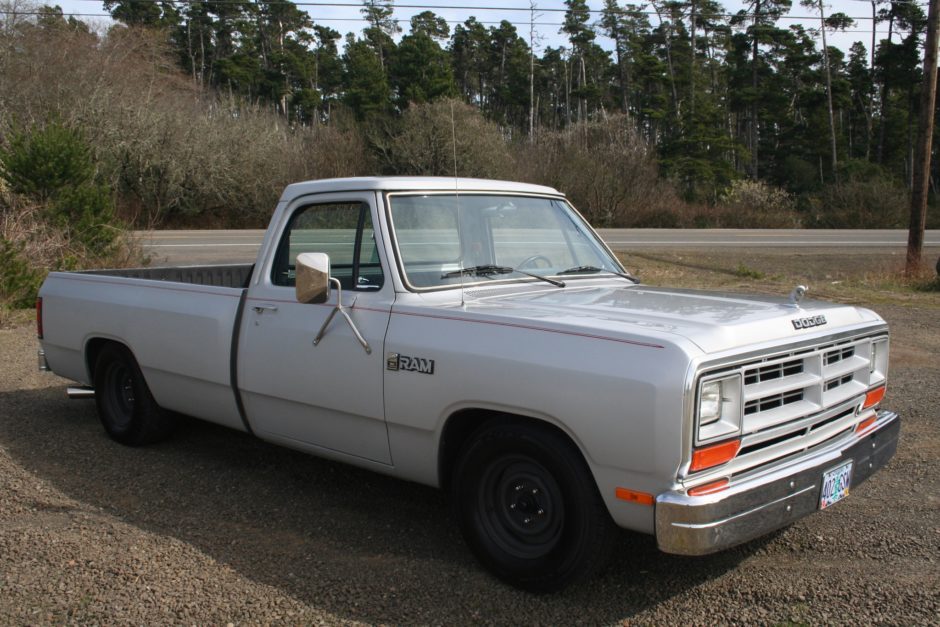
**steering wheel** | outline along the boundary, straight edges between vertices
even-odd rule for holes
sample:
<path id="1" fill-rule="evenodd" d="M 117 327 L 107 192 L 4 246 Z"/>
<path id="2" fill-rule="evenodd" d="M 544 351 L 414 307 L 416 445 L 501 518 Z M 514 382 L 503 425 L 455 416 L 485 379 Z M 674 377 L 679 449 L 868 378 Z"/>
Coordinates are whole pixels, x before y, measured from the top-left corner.
<path id="1" fill-rule="evenodd" d="M 547 267 L 551 267 L 553 264 L 551 260 L 545 256 L 541 254 L 536 254 L 528 257 L 524 259 L 516 265 L 517 270 L 523 268 L 531 263 L 538 261 L 544 261 Z"/>

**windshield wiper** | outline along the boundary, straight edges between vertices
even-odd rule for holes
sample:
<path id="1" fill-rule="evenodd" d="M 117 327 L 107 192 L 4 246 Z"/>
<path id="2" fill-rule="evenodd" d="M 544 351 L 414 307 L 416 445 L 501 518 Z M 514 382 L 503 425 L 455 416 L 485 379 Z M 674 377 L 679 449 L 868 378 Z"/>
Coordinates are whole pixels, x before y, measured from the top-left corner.
<path id="1" fill-rule="evenodd" d="M 557 273 L 559 275 L 574 274 L 598 273 L 602 272 L 615 275 L 629 280 L 634 283 L 639 283 L 638 279 L 628 274 L 605 269 L 594 266 L 586 265 L 582 265 L 566 269 Z"/>
<path id="2" fill-rule="evenodd" d="M 462 275 L 467 275 L 486 276 L 496 274 L 503 274 L 518 273 L 541 280 L 558 287 L 566 287 L 564 282 L 533 273 L 505 266 L 490 265 L 480 265 L 463 268 L 442 274 L 442 278 L 450 278 Z"/>

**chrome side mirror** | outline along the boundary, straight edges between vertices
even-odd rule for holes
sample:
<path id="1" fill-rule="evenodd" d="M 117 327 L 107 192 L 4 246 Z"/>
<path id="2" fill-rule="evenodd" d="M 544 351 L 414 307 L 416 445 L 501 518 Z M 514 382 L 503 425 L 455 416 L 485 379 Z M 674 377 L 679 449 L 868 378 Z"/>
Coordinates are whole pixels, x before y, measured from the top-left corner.
<path id="1" fill-rule="evenodd" d="M 308 304 L 319 304 L 324 303 L 330 298 L 330 262 L 329 255 L 322 253 L 302 253 L 297 256 L 295 270 L 296 274 L 295 287 L 296 298 L 299 303 Z"/>
<path id="2" fill-rule="evenodd" d="M 342 295 L 342 287 L 340 281 L 330 276 L 330 260 L 328 255 L 324 253 L 302 253 L 297 256 L 295 266 L 295 291 L 297 302 L 304 304 L 321 304 L 327 302 L 330 297 L 330 288 L 331 284 L 336 287 L 338 295 L 336 304 L 322 325 L 313 342 L 316 347 L 321 341 L 327 329 L 337 313 L 341 314 L 349 324 L 355 337 L 367 354 L 371 354 L 371 348 L 358 329 L 343 304 Z"/>

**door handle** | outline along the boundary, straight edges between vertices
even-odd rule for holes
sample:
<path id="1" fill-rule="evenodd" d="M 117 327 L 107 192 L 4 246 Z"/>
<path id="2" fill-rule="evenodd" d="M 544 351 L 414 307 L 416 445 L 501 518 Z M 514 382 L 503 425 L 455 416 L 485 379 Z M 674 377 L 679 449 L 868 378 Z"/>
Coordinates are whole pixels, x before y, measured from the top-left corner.
<path id="1" fill-rule="evenodd" d="M 251 308 L 258 314 L 263 314 L 265 311 L 276 312 L 279 308 L 275 305 L 266 303 L 266 304 L 255 305 Z"/>

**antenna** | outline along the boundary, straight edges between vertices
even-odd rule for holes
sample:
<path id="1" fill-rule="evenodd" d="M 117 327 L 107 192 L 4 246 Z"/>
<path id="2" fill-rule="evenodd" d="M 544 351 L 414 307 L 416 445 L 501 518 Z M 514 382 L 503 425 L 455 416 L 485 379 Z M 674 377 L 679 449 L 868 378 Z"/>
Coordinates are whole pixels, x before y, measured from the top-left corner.
<path id="1" fill-rule="evenodd" d="M 457 219 L 457 225 L 458 243 L 460 250 L 459 265 L 460 275 L 460 288 L 461 308 L 465 307 L 464 288 L 465 275 L 464 274 L 464 260 L 462 239 L 460 235 L 461 222 L 458 177 L 456 135 L 454 109 L 454 99 L 450 99 L 450 107 L 452 131 L 453 160 L 454 164 L 454 185 Z"/>

